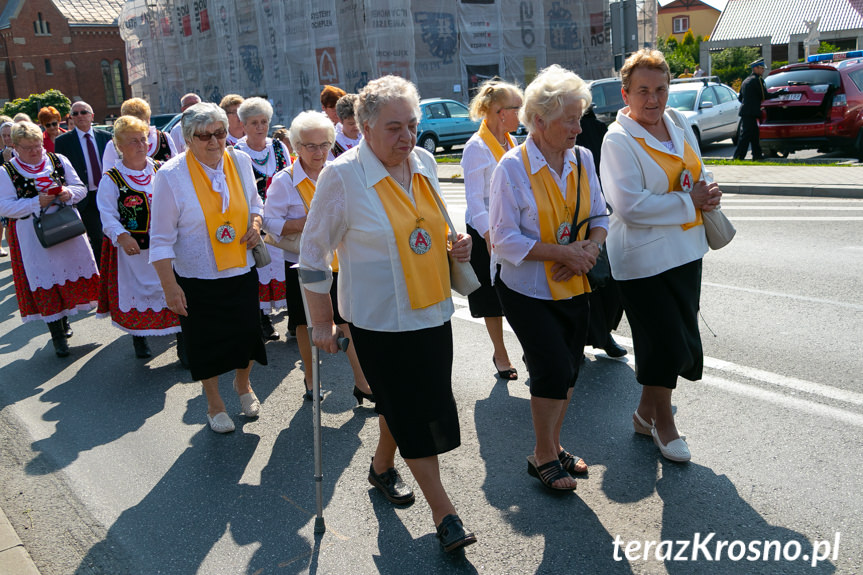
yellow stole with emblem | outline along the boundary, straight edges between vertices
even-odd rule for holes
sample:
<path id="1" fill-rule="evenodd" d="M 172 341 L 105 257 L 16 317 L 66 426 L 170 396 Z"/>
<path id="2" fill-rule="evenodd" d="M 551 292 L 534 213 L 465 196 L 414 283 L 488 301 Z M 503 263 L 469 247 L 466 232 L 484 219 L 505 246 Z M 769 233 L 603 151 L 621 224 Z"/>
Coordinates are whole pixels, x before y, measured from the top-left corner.
<path id="1" fill-rule="evenodd" d="M 684 154 L 683 159 L 666 151 L 661 151 L 651 147 L 647 144 L 644 138 L 634 138 L 651 157 L 666 173 L 669 184 L 668 193 L 676 191 L 683 191 L 681 180 L 684 168 L 691 173 L 691 185 L 700 180 L 702 170 L 701 163 L 697 155 L 688 142 L 684 140 Z M 696 209 L 696 217 L 694 221 L 680 225 L 684 231 L 703 223 L 701 209 Z"/>
<path id="2" fill-rule="evenodd" d="M 416 207 L 405 192 L 389 175 L 374 186 L 393 229 L 412 309 L 422 309 L 441 302 L 451 295 L 447 249 L 447 239 L 448 227 L 434 197 L 435 193 L 427 178 L 420 174 L 412 174 L 412 186 Z M 413 244 L 419 249 L 429 249 L 424 253 L 416 253 L 410 244 L 414 230 L 418 231 Z"/>
<path id="3" fill-rule="evenodd" d="M 498 141 L 487 126 L 486 120 L 483 120 L 478 130 L 478 134 L 483 141 L 491 151 L 496 161 L 499 162 L 505 151 L 502 145 Z M 510 149 L 516 146 L 510 134 L 506 133 L 507 141 Z"/>
<path id="4" fill-rule="evenodd" d="M 223 214 L 221 196 L 212 189 L 212 185 L 203 168 L 193 154 L 187 153 L 185 157 L 195 191 L 205 217 L 209 237 L 218 271 L 247 266 L 247 246 L 239 241 L 248 229 L 249 210 L 238 171 L 229 154 L 225 153 L 223 157 L 223 169 L 229 189 L 229 207 Z M 218 231 L 223 224 L 231 225 L 235 232 L 234 240 L 228 243 L 222 243 L 217 237 L 217 233 L 227 237 L 228 233 L 226 228 Z"/>
<path id="5" fill-rule="evenodd" d="M 316 184 L 308 177 L 307 177 L 297 185 L 297 190 L 304 202 L 306 211 L 307 214 L 313 198 L 316 188 Z M 338 258 L 337 253 L 334 252 L 333 260 L 331 265 L 332 271 L 337 273 L 339 271 Z M 293 179 L 293 164 L 290 169 L 291 178 Z"/>
<path id="6" fill-rule="evenodd" d="M 582 169 L 580 177 L 581 189 L 581 200 L 576 201 L 578 185 L 576 181 L 577 165 L 571 161 L 571 171 L 566 180 L 566 193 L 565 198 L 550 172 L 549 165 L 544 165 L 535 175 L 531 171 L 526 146 L 522 144 L 522 157 L 537 207 L 541 242 L 558 245 L 558 234 L 561 224 L 566 224 L 563 235 L 568 238 L 568 243 L 584 240 L 587 233 L 587 226 L 581 227 L 576 238 L 571 238 L 572 215 L 578 202 L 577 222 L 583 221 L 590 215 L 590 187 L 586 169 Z M 553 300 L 567 299 L 591 291 L 586 275 L 575 276 L 564 282 L 553 281 L 552 268 L 556 262 L 546 260 L 545 265 L 546 277 Z"/>

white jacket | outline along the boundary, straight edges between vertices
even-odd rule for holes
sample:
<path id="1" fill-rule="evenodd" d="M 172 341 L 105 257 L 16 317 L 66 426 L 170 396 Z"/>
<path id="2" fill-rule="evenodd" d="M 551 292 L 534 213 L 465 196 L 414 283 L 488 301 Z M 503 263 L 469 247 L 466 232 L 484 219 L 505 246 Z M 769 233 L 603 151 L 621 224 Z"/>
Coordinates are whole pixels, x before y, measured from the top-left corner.
<path id="1" fill-rule="evenodd" d="M 694 221 L 696 216 L 695 208 L 688 192 L 668 192 L 669 184 L 666 173 L 651 157 L 634 138 L 644 138 L 647 145 L 667 153 L 667 148 L 628 116 L 629 107 L 618 111 L 617 121 L 610 126 L 602 145 L 600 172 L 603 190 L 614 211 L 610 221 L 607 243 L 609 259 L 613 277 L 619 281 L 649 277 L 699 259 L 709 250 L 703 224 L 683 231 L 682 224 Z M 700 158 L 700 152 L 694 136 L 684 117 L 676 110 L 667 108 L 663 119 L 674 144 L 675 154 L 682 157 L 685 137 Z"/>

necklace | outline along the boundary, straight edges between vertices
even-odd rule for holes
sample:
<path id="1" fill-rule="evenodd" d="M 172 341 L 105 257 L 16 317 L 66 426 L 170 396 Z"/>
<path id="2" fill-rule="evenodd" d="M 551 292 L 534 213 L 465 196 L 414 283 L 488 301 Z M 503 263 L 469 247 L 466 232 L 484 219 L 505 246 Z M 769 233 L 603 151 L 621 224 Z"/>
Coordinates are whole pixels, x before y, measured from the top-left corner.
<path id="1" fill-rule="evenodd" d="M 46 160 L 43 158 L 42 162 L 36 168 L 32 168 L 19 159 L 18 163 L 22 168 L 26 172 L 32 174 L 36 174 L 42 171 L 46 164 Z"/>
<path id="2" fill-rule="evenodd" d="M 409 172 L 406 168 L 404 161 L 400 166 L 401 168 L 400 173 L 401 171 L 401 177 L 394 176 L 397 182 L 406 190 L 408 189 L 407 183 L 408 179 L 407 176 Z"/>
<path id="3" fill-rule="evenodd" d="M 133 182 L 139 186 L 148 186 L 151 180 L 151 175 L 147 174 L 142 176 L 138 176 L 130 174 L 126 174 Z"/>
<path id="4" fill-rule="evenodd" d="M 257 165 L 262 166 L 266 165 L 268 163 L 270 155 L 270 150 L 268 149 L 266 154 L 263 159 L 257 159 L 253 157 L 252 158 L 252 159 Z"/>

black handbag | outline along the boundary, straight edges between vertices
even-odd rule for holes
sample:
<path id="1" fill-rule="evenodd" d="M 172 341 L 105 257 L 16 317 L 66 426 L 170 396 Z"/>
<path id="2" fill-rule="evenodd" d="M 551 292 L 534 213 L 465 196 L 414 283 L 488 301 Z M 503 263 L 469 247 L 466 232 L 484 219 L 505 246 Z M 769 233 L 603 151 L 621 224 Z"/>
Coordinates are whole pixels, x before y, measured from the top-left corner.
<path id="1" fill-rule="evenodd" d="M 611 273 L 606 246 L 604 243 L 594 265 L 586 274 L 592 291 L 598 289 L 607 285 L 611 277 Z M 572 236 L 577 238 L 579 229 L 593 219 L 610 216 L 613 212 L 612 206 L 606 202 L 607 214 L 592 216 L 586 218 L 580 222 L 574 223 L 573 227 Z M 577 162 L 577 197 L 580 202 L 581 155 L 577 148 L 575 152 Z M 577 204 L 575 217 L 577 218 L 579 208 Z M 604 192 L 600 191 L 604 198 Z"/>
<path id="2" fill-rule="evenodd" d="M 86 233 L 86 229 L 76 209 L 73 207 L 55 199 L 53 203 L 59 205 L 57 211 L 46 213 L 47 206 L 42 208 L 39 216 L 34 216 L 33 224 L 36 235 L 42 246 L 46 248 L 53 246 Z"/>

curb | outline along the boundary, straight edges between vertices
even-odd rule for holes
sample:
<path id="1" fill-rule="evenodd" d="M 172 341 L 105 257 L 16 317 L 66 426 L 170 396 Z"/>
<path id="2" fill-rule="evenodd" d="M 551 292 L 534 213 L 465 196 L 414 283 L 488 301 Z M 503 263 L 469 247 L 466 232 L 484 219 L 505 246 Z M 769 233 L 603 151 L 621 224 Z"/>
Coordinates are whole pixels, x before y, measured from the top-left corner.
<path id="1" fill-rule="evenodd" d="M 39 571 L 2 509 L 0 509 L 0 575 L 40 575 Z"/>

